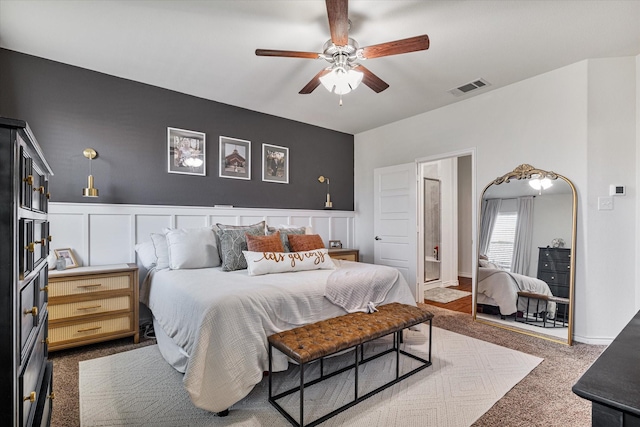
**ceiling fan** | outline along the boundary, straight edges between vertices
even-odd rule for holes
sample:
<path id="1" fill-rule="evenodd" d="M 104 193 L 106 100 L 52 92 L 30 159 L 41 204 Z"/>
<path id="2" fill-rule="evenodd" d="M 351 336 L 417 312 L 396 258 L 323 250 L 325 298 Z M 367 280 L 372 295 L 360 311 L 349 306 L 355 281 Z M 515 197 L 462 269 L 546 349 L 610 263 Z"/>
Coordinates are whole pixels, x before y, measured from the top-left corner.
<path id="1" fill-rule="evenodd" d="M 313 59 L 325 59 L 330 65 L 323 69 L 306 84 L 299 93 L 304 94 L 310 94 L 322 83 L 328 90 L 341 96 L 356 88 L 361 82 L 379 94 L 390 86 L 357 61 L 429 49 L 429 38 L 426 34 L 414 37 L 379 44 L 361 48 L 356 41 L 348 36 L 349 25 L 348 14 L 348 0 L 326 0 L 326 4 L 331 38 L 325 44 L 322 53 L 295 51 L 256 49 L 256 56 L 268 56 Z"/>

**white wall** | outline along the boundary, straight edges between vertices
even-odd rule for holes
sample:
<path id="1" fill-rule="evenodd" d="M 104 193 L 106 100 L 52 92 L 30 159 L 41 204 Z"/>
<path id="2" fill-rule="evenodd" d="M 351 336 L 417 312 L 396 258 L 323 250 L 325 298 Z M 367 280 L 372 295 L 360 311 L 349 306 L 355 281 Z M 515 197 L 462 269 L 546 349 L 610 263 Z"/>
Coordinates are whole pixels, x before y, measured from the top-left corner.
<path id="1" fill-rule="evenodd" d="M 365 261 L 373 259 L 373 248 L 370 237 L 373 232 L 373 168 L 411 162 L 413 159 L 476 147 L 476 192 L 478 198 L 487 183 L 523 163 L 560 173 L 572 180 L 578 191 L 578 231 L 576 251 L 576 306 L 574 335 L 578 341 L 597 342 L 613 338 L 635 313 L 632 301 L 636 285 L 635 266 L 635 191 L 629 191 L 623 202 L 616 198 L 616 210 L 609 212 L 613 220 L 609 221 L 596 209 L 597 195 L 602 195 L 610 183 L 634 183 L 636 179 L 634 166 L 637 127 L 635 89 L 638 78 L 635 68 L 636 58 L 615 58 L 595 61 L 584 61 L 426 113 L 355 135 L 356 205 L 356 242 Z M 617 257 L 622 251 L 624 263 Z"/>
<path id="2" fill-rule="evenodd" d="M 472 169 L 471 156 L 458 157 L 458 259 L 458 275 L 464 277 L 472 278 L 472 272 L 473 264 L 472 260 L 473 256 L 473 243 L 475 240 L 472 235 L 472 219 L 473 203 L 475 202 L 472 198 Z"/>

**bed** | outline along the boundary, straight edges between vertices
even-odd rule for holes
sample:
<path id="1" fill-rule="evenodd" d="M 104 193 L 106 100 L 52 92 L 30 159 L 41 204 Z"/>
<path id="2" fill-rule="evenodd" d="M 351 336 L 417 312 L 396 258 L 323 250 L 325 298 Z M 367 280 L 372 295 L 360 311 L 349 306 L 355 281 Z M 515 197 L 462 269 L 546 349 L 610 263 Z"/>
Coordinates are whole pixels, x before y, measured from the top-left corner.
<path id="1" fill-rule="evenodd" d="M 152 267 L 141 287 L 141 301 L 151 309 L 158 346 L 165 360 L 184 375 L 183 383 L 196 407 L 215 412 L 222 412 L 243 398 L 260 382 L 268 368 L 268 350 L 267 337 L 274 333 L 359 310 L 371 301 L 378 305 L 394 302 L 415 305 L 415 301 L 407 283 L 398 271 L 389 267 L 331 259 L 326 255 L 332 265 L 326 269 L 321 269 L 254 275 L 248 270 L 223 271 L 223 267 L 178 269 Z M 281 353 L 275 353 L 273 364 L 274 372 L 287 370 L 289 360 Z M 333 300 L 344 298 L 352 303 L 354 307 L 344 307 L 329 301 L 328 294 L 332 288 Z M 367 283 L 373 280 L 381 285 L 376 291 L 362 286 Z M 335 283 L 344 285 L 335 292 Z"/>
<path id="2" fill-rule="evenodd" d="M 478 279 L 477 303 L 491 306 L 498 307 L 501 315 L 506 316 L 512 315 L 518 312 L 525 313 L 527 310 L 526 299 L 522 298 L 518 299 L 518 292 L 522 291 L 550 296 L 553 295 L 547 283 L 539 279 L 515 273 L 512 273 L 502 269 L 493 267 L 484 267 L 480 266 L 478 270 Z M 556 302 L 549 302 L 546 307 L 547 318 L 554 318 L 556 309 Z M 534 304 L 529 306 L 529 312 L 536 306 Z"/>

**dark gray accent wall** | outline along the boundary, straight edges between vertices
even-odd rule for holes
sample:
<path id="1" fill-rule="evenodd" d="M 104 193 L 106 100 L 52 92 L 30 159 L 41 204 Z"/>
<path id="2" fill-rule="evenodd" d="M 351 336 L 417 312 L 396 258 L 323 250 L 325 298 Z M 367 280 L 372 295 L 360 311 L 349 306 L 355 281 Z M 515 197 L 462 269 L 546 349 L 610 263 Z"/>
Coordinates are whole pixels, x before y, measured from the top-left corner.
<path id="1" fill-rule="evenodd" d="M 354 136 L 347 134 L 212 101 L 0 48 L 0 116 L 22 119 L 28 122 L 55 174 L 50 181 L 51 201 L 195 206 L 231 205 L 240 207 L 323 209 L 327 185 L 316 180 L 321 174 L 330 178 L 334 209 L 354 210 Z M 206 176 L 168 174 L 167 126 L 206 133 Z M 218 177 L 219 136 L 224 136 L 251 141 L 251 181 Z M 262 182 L 262 143 L 288 147 L 290 160 L 289 184 Z M 81 153 L 90 146 L 99 153 L 91 165 L 96 187 L 100 192 L 100 198 L 83 198 L 81 194 L 89 173 L 89 160 Z"/>

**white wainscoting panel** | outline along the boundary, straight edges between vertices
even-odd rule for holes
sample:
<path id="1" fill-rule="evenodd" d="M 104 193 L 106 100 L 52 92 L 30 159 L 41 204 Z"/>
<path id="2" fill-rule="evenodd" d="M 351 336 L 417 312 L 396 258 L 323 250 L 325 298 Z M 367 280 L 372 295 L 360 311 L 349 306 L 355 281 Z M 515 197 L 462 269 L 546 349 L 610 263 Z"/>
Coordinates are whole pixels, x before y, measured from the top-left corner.
<path id="1" fill-rule="evenodd" d="M 345 248 L 354 248 L 354 212 L 348 211 L 316 210 L 197 207 L 80 203 L 59 203 L 51 202 L 49 206 L 49 218 L 51 226 L 52 248 L 72 248 L 82 265 L 101 265 L 131 262 L 136 262 L 135 245 L 150 240 L 150 233 L 162 233 L 164 228 L 188 228 L 210 226 L 218 223 L 234 225 L 250 225 L 264 220 L 271 226 L 287 225 L 304 226 L 312 226 L 314 234 L 319 234 L 328 247 L 329 240 L 340 240 Z"/>

